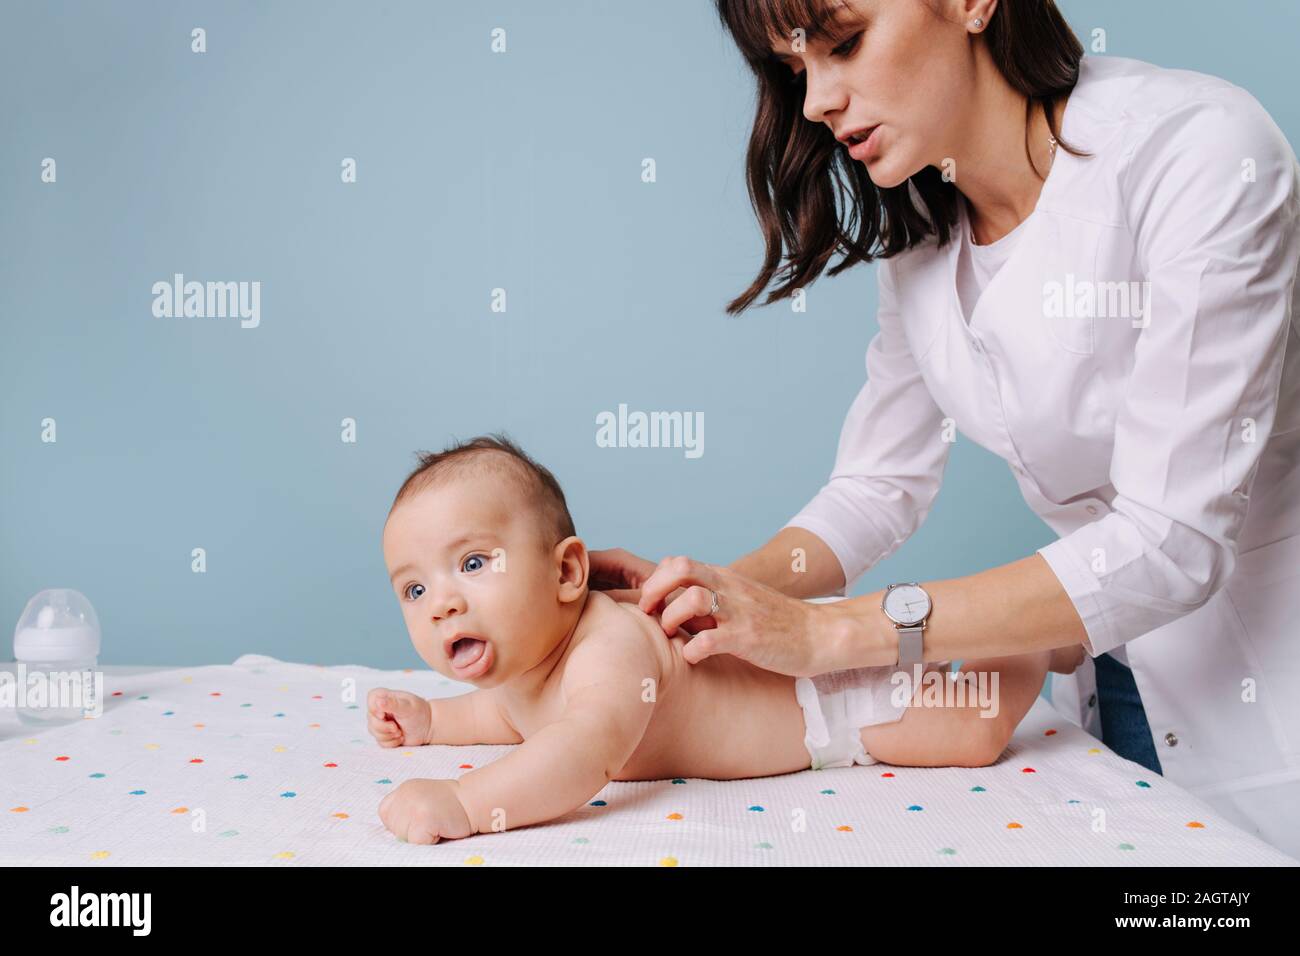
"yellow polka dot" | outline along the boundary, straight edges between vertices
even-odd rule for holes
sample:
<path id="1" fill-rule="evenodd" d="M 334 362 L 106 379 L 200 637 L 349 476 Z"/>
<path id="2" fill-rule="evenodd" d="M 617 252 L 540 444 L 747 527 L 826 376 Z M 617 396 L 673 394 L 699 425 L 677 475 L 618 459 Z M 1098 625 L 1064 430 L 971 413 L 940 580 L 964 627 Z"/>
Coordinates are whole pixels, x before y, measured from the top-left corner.
<path id="1" fill-rule="evenodd" d="M 25 744 L 33 745 L 39 742 L 37 738 L 29 738 L 24 740 Z"/>
<path id="2" fill-rule="evenodd" d="M 349 814 L 342 812 L 332 814 L 332 817 L 340 819 L 349 819 Z"/>
<path id="3" fill-rule="evenodd" d="M 192 683 L 193 679 L 192 676 L 186 676 L 184 677 L 183 678 L 183 682 L 188 683 Z"/>
<path id="4" fill-rule="evenodd" d="M 678 864 L 678 860 L 674 857 L 669 856 L 659 859 L 659 865 L 669 867 L 676 867 Z"/>
<path id="5" fill-rule="evenodd" d="M 476 855 L 472 855 L 464 861 L 466 865 L 477 866 L 482 865 L 484 861 L 483 857 Z"/>
<path id="6" fill-rule="evenodd" d="M 673 820 L 679 820 L 683 819 L 683 814 L 675 812 L 667 815 L 666 819 Z"/>
<path id="7" fill-rule="evenodd" d="M 282 851 L 274 855 L 273 859 L 282 859 L 286 860 L 294 858 L 295 854 L 290 851 Z"/>
<path id="8" fill-rule="evenodd" d="M 404 751 L 400 754 L 404 757 L 409 757 L 413 756 L 413 751 Z"/>
<path id="9" fill-rule="evenodd" d="M 172 814 L 184 814 L 188 812 L 188 807 L 178 807 L 171 811 Z"/>
<path id="10" fill-rule="evenodd" d="M 1098 748 L 1091 748 L 1086 752 L 1090 755 L 1097 755 L 1101 753 L 1101 750 Z"/>
<path id="11" fill-rule="evenodd" d="M 279 753 L 281 752 L 285 752 L 287 748 L 282 745 L 277 745 L 273 748 L 273 752 Z"/>
<path id="12" fill-rule="evenodd" d="M 852 832 L 853 828 L 849 825 L 840 825 L 836 827 L 836 831 L 845 832 Z"/>
<path id="13" fill-rule="evenodd" d="M 158 750 L 160 747 L 160 745 L 156 743 L 148 743 L 145 745 L 145 749 L 152 750 Z"/>
<path id="14" fill-rule="evenodd" d="M 90 859 L 95 860 L 105 859 L 110 856 L 110 852 L 105 850 L 99 850 L 90 854 Z"/>
<path id="15" fill-rule="evenodd" d="M 278 687 L 277 688 L 278 691 L 285 691 L 289 690 L 287 685 L 282 685 Z"/>

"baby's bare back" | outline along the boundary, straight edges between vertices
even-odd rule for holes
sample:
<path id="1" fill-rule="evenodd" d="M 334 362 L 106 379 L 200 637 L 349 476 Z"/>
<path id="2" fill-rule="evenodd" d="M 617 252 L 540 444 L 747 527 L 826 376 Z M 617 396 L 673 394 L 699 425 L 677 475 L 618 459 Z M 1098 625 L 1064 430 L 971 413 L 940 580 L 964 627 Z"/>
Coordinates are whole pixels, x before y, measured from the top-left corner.
<path id="1" fill-rule="evenodd" d="M 565 674 L 579 648 L 588 641 L 643 639 L 655 657 L 654 687 L 646 686 L 639 674 L 632 686 L 641 688 L 647 702 L 653 692 L 651 720 L 632 754 L 612 780 L 653 780 L 687 776 L 717 780 L 782 774 L 808 768 L 812 761 L 804 745 L 804 717 L 794 693 L 794 678 L 762 670 L 730 655 L 717 655 L 692 666 L 683 659 L 684 637 L 666 638 L 658 621 L 633 604 L 618 602 L 600 592 L 591 592 L 569 647 L 542 687 L 527 695 L 508 694 L 502 700 L 513 726 L 526 739 L 563 716 L 566 707 L 563 689 Z"/>
<path id="2" fill-rule="evenodd" d="M 631 604 L 619 604 L 620 609 L 638 619 L 647 639 L 659 645 L 664 677 L 658 688 L 655 711 L 639 746 L 614 780 L 662 779 L 683 776 L 714 779 L 730 779 L 771 775 L 807 769 L 812 761 L 804 744 L 804 717 L 795 697 L 794 678 L 766 671 L 730 655 L 717 655 L 693 665 L 683 660 L 684 637 L 666 638 L 657 620 Z"/>

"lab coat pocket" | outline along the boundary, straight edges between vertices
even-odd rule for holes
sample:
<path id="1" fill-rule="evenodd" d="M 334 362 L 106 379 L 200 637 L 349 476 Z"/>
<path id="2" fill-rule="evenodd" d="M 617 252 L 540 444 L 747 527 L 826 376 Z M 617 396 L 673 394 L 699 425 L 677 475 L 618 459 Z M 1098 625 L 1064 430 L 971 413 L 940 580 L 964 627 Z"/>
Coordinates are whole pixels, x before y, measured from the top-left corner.
<path id="1" fill-rule="evenodd" d="M 1058 347 L 1072 353 L 1090 355 L 1094 353 L 1098 287 L 1097 260 L 1101 227 L 1096 224 L 1057 215 L 1048 215 L 1043 227 L 1044 233 L 1038 246 L 1041 281 L 1041 320 Z"/>

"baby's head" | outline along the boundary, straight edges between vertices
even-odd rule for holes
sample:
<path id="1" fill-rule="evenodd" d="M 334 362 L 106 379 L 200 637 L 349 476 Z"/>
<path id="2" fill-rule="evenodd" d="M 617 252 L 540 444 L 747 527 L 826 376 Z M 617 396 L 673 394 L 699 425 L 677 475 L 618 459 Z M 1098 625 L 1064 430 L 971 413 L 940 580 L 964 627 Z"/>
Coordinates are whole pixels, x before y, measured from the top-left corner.
<path id="1" fill-rule="evenodd" d="M 419 453 L 419 465 L 399 488 L 384 528 L 382 542 L 385 560 L 413 645 L 429 666 L 450 678 L 484 687 L 496 687 L 536 667 L 557 647 L 581 614 L 588 591 L 588 554 L 576 532 L 561 488 L 551 472 L 534 461 L 505 436 L 481 436 L 435 454 Z"/>

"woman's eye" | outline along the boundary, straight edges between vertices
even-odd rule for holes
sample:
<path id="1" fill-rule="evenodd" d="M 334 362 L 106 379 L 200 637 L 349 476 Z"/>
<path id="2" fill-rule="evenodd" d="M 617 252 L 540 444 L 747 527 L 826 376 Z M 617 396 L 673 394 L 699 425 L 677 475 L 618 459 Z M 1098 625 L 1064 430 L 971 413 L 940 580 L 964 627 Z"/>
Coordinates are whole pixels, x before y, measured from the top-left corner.
<path id="1" fill-rule="evenodd" d="M 419 594 L 415 597 L 411 597 L 412 589 L 419 588 L 422 595 L 424 588 L 422 584 L 414 583 L 408 586 L 404 592 L 404 596 L 409 600 L 418 600 Z"/>
<path id="2" fill-rule="evenodd" d="M 856 33 L 831 51 L 833 55 L 844 56 L 851 54 L 856 45 L 862 33 Z"/>
<path id="3" fill-rule="evenodd" d="M 469 571 L 475 571 L 480 569 L 484 564 L 482 559 L 482 555 L 475 554 L 467 557 L 462 565 L 462 570 Z M 473 562 L 477 562 L 476 566 L 470 566 Z"/>

